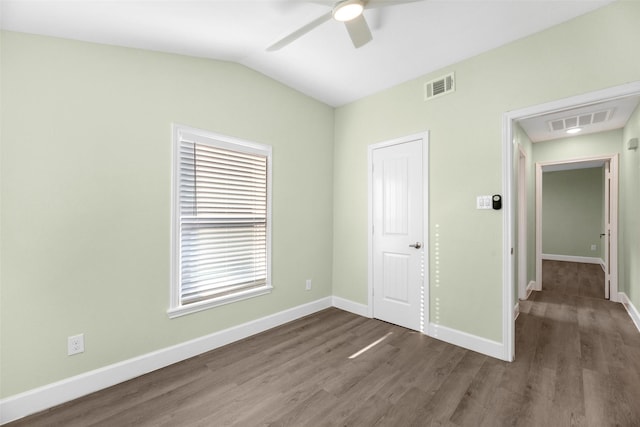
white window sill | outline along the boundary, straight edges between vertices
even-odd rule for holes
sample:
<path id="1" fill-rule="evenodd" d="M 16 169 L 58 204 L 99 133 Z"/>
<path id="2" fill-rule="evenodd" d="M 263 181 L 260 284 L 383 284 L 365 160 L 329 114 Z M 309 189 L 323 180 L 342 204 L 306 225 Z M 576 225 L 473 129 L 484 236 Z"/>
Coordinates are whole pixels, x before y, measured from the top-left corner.
<path id="1" fill-rule="evenodd" d="M 179 306 L 171 308 L 167 311 L 169 318 L 174 318 L 194 313 L 215 307 L 243 300 L 271 293 L 272 285 L 266 285 L 263 287 L 240 292 L 234 294 L 216 298 L 204 301 L 183 306 Z"/>

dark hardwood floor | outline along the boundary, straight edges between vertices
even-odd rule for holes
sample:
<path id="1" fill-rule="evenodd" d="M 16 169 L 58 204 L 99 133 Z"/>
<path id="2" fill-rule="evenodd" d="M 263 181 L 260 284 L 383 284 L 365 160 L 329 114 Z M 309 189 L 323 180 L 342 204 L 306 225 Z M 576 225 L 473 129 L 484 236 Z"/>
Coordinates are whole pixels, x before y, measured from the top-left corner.
<path id="1" fill-rule="evenodd" d="M 564 294 L 605 299 L 604 282 L 604 272 L 601 266 L 597 264 L 592 264 L 544 260 L 542 266 L 542 274 L 543 290 L 547 290 L 557 292 Z"/>
<path id="2" fill-rule="evenodd" d="M 361 317 L 335 309 L 329 309 L 239 342 L 224 347 L 10 424 L 14 426 L 407 426 L 640 426 L 640 335 L 621 305 L 604 300 L 581 288 L 583 281 L 595 283 L 595 279 L 569 273 L 575 266 L 553 266 L 566 272 L 570 286 L 561 286 L 562 280 L 546 271 L 542 290 L 521 303 L 521 314 L 517 320 L 516 362 L 508 363 L 475 353 L 381 321 Z M 382 342 L 355 358 L 348 357 L 384 336 Z"/>

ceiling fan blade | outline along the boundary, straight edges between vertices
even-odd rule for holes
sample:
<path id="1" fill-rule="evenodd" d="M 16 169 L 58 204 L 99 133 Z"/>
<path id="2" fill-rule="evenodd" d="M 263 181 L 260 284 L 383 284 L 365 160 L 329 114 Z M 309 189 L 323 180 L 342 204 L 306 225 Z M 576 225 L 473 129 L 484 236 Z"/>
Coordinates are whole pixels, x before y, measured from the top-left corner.
<path id="1" fill-rule="evenodd" d="M 265 50 L 269 51 L 276 51 L 291 43 L 317 27 L 332 18 L 331 12 L 329 12 L 321 16 L 303 26 L 285 37 L 276 42 L 270 46 Z"/>
<path id="2" fill-rule="evenodd" d="M 366 4 L 366 8 L 369 9 L 379 8 L 384 7 L 403 4 L 419 2 L 426 1 L 424 0 L 369 0 Z"/>
<path id="3" fill-rule="evenodd" d="M 355 48 L 359 48 L 367 43 L 372 40 L 372 35 L 368 25 L 363 15 L 360 15 L 359 17 L 350 21 L 345 22 L 345 25 L 351 39 Z"/>

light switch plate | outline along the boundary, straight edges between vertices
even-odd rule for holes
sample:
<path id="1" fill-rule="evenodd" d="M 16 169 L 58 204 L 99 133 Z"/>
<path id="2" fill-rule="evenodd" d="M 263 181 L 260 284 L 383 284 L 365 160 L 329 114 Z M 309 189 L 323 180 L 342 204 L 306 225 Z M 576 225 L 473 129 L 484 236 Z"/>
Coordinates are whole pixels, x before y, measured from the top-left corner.
<path id="1" fill-rule="evenodd" d="M 491 195 L 480 195 L 482 196 L 477 196 L 476 209 L 491 209 L 492 207 Z"/>

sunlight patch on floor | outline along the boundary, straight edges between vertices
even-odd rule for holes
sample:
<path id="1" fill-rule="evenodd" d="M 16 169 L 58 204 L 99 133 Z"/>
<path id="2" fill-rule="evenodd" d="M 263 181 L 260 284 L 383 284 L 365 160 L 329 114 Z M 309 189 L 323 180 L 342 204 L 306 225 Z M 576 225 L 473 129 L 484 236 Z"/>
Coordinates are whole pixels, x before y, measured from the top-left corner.
<path id="1" fill-rule="evenodd" d="M 377 345 L 383 341 L 389 336 L 393 333 L 391 331 L 384 336 L 355 353 L 350 356 L 349 355 L 349 359 L 354 359 L 367 351 Z"/>

